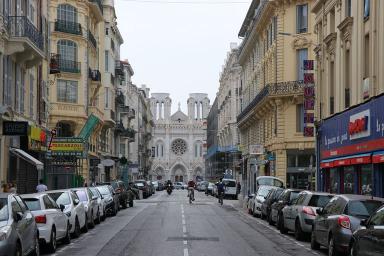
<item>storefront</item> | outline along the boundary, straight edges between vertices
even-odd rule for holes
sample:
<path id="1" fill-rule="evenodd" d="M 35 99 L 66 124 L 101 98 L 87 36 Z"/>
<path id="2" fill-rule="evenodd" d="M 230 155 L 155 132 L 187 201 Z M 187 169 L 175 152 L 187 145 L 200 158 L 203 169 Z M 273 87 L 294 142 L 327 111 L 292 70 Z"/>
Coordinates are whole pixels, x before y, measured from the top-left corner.
<path id="1" fill-rule="evenodd" d="M 384 103 L 384 94 L 372 99 L 365 103 L 331 117 L 323 121 L 318 130 L 318 158 L 320 162 L 317 175 L 319 190 L 335 193 L 374 195 L 384 197 L 384 113 L 383 109 Z"/>

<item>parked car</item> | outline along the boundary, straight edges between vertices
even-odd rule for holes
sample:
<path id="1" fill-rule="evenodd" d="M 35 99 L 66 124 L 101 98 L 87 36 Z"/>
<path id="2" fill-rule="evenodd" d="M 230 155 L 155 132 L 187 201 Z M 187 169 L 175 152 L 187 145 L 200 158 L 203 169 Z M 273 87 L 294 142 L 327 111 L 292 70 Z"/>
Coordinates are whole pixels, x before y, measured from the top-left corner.
<path id="1" fill-rule="evenodd" d="M 313 222 L 316 216 L 316 211 L 318 208 L 322 208 L 329 202 L 333 195 L 326 193 L 306 191 L 301 191 L 297 198 L 293 201 L 291 205 L 288 205 L 282 209 L 283 216 L 282 231 L 284 233 L 291 231 L 295 232 L 295 238 L 300 241 L 304 236 L 304 235 L 312 232 L 312 228 Z"/>
<path id="2" fill-rule="evenodd" d="M 272 204 L 271 207 L 270 217 L 271 223 L 276 223 L 277 228 L 280 229 L 282 222 L 283 218 L 282 214 L 282 210 L 287 204 L 291 204 L 292 203 L 294 199 L 296 199 L 301 190 L 295 189 L 285 189 L 280 195 L 277 201 Z"/>
<path id="3" fill-rule="evenodd" d="M 188 185 L 184 182 L 182 182 L 181 190 L 182 189 L 187 189 L 188 187 Z"/>
<path id="4" fill-rule="evenodd" d="M 206 192 L 204 192 L 208 195 L 212 195 L 213 191 L 213 188 L 214 184 L 210 182 L 209 181 L 207 188 L 206 187 Z"/>
<path id="5" fill-rule="evenodd" d="M 153 181 L 152 184 L 154 187 L 157 192 L 159 188 L 159 181 Z"/>
<path id="6" fill-rule="evenodd" d="M 225 197 L 235 199 L 237 199 L 237 191 L 236 180 L 232 179 L 222 179 L 222 183 L 224 184 L 225 188 Z"/>
<path id="7" fill-rule="evenodd" d="M 274 188 L 271 186 L 260 185 L 258 190 L 254 197 L 249 201 L 250 208 L 253 215 L 253 216 L 260 217 L 261 217 L 261 206 L 264 201 L 265 201 L 266 197 L 270 191 L 270 190 Z"/>
<path id="8" fill-rule="evenodd" d="M 100 211 L 99 207 L 97 203 L 97 196 L 94 196 L 88 187 L 82 187 L 80 188 L 74 188 L 72 189 L 76 194 L 83 205 L 86 213 L 86 217 L 88 228 L 93 228 L 98 219 L 100 219 Z"/>
<path id="9" fill-rule="evenodd" d="M 148 185 L 148 186 L 150 189 L 150 195 L 156 194 L 155 193 L 156 189 L 155 188 L 152 182 L 153 181 L 146 181 Z"/>
<path id="10" fill-rule="evenodd" d="M 369 219 L 361 221 L 361 228 L 354 232 L 350 244 L 350 256 L 356 256 L 360 255 L 365 256 L 375 256 L 384 255 L 384 206 L 375 211 Z"/>
<path id="11" fill-rule="evenodd" d="M 96 224 L 100 224 L 100 220 L 103 221 L 106 219 L 106 203 L 103 196 L 102 195 L 96 187 L 91 187 L 89 188 L 94 196 L 97 196 L 97 202 L 100 213 L 100 219 L 97 219 L 97 220 Z"/>
<path id="12" fill-rule="evenodd" d="M 208 182 L 206 181 L 200 181 L 202 182 L 198 182 L 197 189 L 199 191 L 205 191 L 207 186 L 208 186 Z"/>
<path id="13" fill-rule="evenodd" d="M 86 218 L 86 213 L 84 205 L 80 201 L 76 193 L 69 189 L 62 190 L 55 190 L 47 191 L 47 194 L 59 205 L 65 205 L 64 213 L 68 216 L 71 227 L 71 234 L 75 237 L 79 237 L 81 233 L 81 229 L 82 230 L 87 233 L 88 229 Z"/>
<path id="14" fill-rule="evenodd" d="M 360 228 L 361 220 L 369 218 L 384 202 L 384 198 L 375 198 L 359 195 L 337 195 L 332 198 L 324 208 L 317 209 L 317 215 L 314 221 L 311 238 L 311 249 L 317 249 L 321 246 L 327 247 L 330 255 L 338 255 L 339 252 L 346 253 L 348 250 L 353 232 Z"/>
<path id="15" fill-rule="evenodd" d="M 271 207 L 274 202 L 276 202 L 280 195 L 284 190 L 283 188 L 275 187 L 273 187 L 268 194 L 265 200 L 262 204 L 261 209 L 261 217 L 262 219 L 266 218 L 269 223 L 272 224 L 270 217 Z"/>
<path id="16" fill-rule="evenodd" d="M 112 186 L 108 185 L 104 185 L 100 186 L 97 186 L 96 189 L 103 195 L 105 207 L 105 211 L 106 215 L 111 214 L 109 215 L 116 216 L 117 213 L 119 209 L 119 198 L 118 194 L 114 193 Z"/>
<path id="17" fill-rule="evenodd" d="M 183 183 L 181 182 L 175 182 L 174 185 L 174 189 L 182 189 L 183 187 Z"/>
<path id="18" fill-rule="evenodd" d="M 119 180 L 116 180 L 110 183 L 113 188 L 115 193 L 118 194 L 119 202 L 121 206 L 123 209 L 127 208 L 127 206 L 128 204 L 131 208 L 133 205 L 134 196 L 133 192 L 126 187 L 123 181 Z"/>
<path id="19" fill-rule="evenodd" d="M 57 246 L 57 241 L 62 240 L 66 244 L 70 244 L 70 230 L 71 228 L 68 216 L 63 212 L 66 207 L 62 204 L 59 206 L 48 194 L 44 193 L 40 193 L 38 194 L 26 194 L 22 195 L 22 197 L 35 219 L 38 228 L 39 234 L 39 242 L 46 247 L 52 253 L 56 252 Z"/>
<path id="20" fill-rule="evenodd" d="M 145 180 L 136 180 L 135 183 L 139 189 L 143 191 L 143 198 L 147 198 L 152 195 L 151 190 L 151 188 L 150 188 Z M 140 184 L 142 185 L 139 185 Z"/>
<path id="21" fill-rule="evenodd" d="M 27 255 L 32 253 L 38 256 L 40 252 L 38 230 L 35 220 L 32 214 L 21 198 L 17 194 L 0 193 L 0 235 L 1 239 L 0 246 L 0 255 Z"/>

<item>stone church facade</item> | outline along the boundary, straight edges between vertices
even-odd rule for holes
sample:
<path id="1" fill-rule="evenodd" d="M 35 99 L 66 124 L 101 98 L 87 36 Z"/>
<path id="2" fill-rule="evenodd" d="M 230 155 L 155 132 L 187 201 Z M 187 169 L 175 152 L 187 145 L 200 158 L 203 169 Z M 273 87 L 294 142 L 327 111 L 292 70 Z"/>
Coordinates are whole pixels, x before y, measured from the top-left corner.
<path id="1" fill-rule="evenodd" d="M 152 146 L 152 152 L 153 160 L 150 175 L 152 180 L 167 180 L 187 182 L 192 179 L 196 181 L 205 177 L 205 167 L 204 156 L 206 153 L 205 143 L 206 139 L 206 118 L 210 109 L 210 102 L 207 94 L 199 93 L 190 94 L 187 101 L 188 109 L 188 114 L 183 113 L 180 108 L 180 102 L 178 109 L 175 113 L 171 114 L 172 105 L 172 101 L 168 93 L 153 93 L 150 100 L 153 117 L 155 125 L 153 133 Z"/>

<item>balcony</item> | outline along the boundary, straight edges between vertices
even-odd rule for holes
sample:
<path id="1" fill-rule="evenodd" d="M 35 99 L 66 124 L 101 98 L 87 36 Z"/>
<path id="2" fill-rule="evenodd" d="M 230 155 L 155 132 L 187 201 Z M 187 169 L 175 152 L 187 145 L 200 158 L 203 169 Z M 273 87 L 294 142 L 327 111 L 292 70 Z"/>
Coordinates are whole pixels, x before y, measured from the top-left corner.
<path id="1" fill-rule="evenodd" d="M 99 22 L 103 20 L 103 9 L 102 0 L 89 0 L 88 2 L 90 3 L 90 7 L 92 11 L 95 15 Z"/>
<path id="2" fill-rule="evenodd" d="M 81 63 L 76 61 L 62 59 L 60 55 L 58 54 L 51 54 L 50 63 L 50 74 L 61 73 L 59 72 L 76 73 L 76 74 L 80 73 L 81 69 Z"/>
<path id="3" fill-rule="evenodd" d="M 99 70 L 92 70 L 90 67 L 89 69 L 89 77 L 88 75 L 89 79 L 91 79 L 93 81 L 97 82 L 101 82 L 101 74 Z"/>
<path id="4" fill-rule="evenodd" d="M 125 103 L 125 98 L 124 94 L 120 91 L 118 91 L 116 95 L 115 101 L 118 106 L 121 105 L 123 105 L 124 107 Z"/>
<path id="5" fill-rule="evenodd" d="M 116 123 L 115 118 L 116 118 L 115 113 L 112 109 L 105 109 L 104 114 L 104 121 L 106 126 L 110 127 L 114 127 Z"/>
<path id="6" fill-rule="evenodd" d="M 122 62 L 119 60 L 118 59 L 115 63 L 115 71 L 116 75 L 123 76 L 124 74 L 124 68 Z"/>
<path id="7" fill-rule="evenodd" d="M 97 44 L 96 40 L 94 36 L 91 32 L 92 31 L 88 30 L 88 39 L 94 47 L 96 50 L 97 48 Z"/>
<path id="8" fill-rule="evenodd" d="M 254 108 L 266 99 L 270 97 L 272 98 L 279 97 L 288 97 L 298 95 L 303 95 L 304 91 L 304 87 L 305 85 L 303 81 L 290 81 L 288 82 L 274 83 L 266 85 L 245 108 L 237 117 L 237 122 L 242 121 L 247 114 L 251 112 Z"/>
<path id="9" fill-rule="evenodd" d="M 56 19 L 54 28 L 56 32 L 62 32 L 77 35 L 82 35 L 82 28 L 80 23 L 63 20 L 57 20 Z"/>
<path id="10" fill-rule="evenodd" d="M 17 62 L 26 62 L 27 68 L 35 65 L 43 59 L 45 55 L 44 52 L 44 38 L 42 34 L 26 16 L 9 16 L 7 20 L 5 25 L 7 29 L 8 34 L 10 43 L 6 46 L 5 54 L 10 55 L 17 54 Z"/>

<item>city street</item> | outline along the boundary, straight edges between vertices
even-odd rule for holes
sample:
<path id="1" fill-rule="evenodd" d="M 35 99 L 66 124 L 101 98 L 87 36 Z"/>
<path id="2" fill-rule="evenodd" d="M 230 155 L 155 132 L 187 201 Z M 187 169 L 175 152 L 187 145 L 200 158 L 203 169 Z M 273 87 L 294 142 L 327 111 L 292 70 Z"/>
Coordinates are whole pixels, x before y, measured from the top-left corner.
<path id="1" fill-rule="evenodd" d="M 196 191 L 196 201 L 190 206 L 187 199 L 187 192 L 181 190 L 173 192 L 170 197 L 165 192 L 158 192 L 148 199 L 135 202 L 135 206 L 119 212 L 117 217 L 109 218 L 104 222 L 77 239 L 73 239 L 70 245 L 59 247 L 55 255 L 126 255 L 145 256 L 154 255 L 158 256 L 195 255 L 235 255 L 239 256 L 254 255 L 282 256 L 287 255 L 325 255 L 325 253 L 311 251 L 308 241 L 303 243 L 295 241 L 292 235 L 282 235 L 273 227 L 268 226 L 266 222 L 252 217 L 232 207 L 238 201 L 225 200 L 223 206 L 218 205 L 215 198 Z"/>

